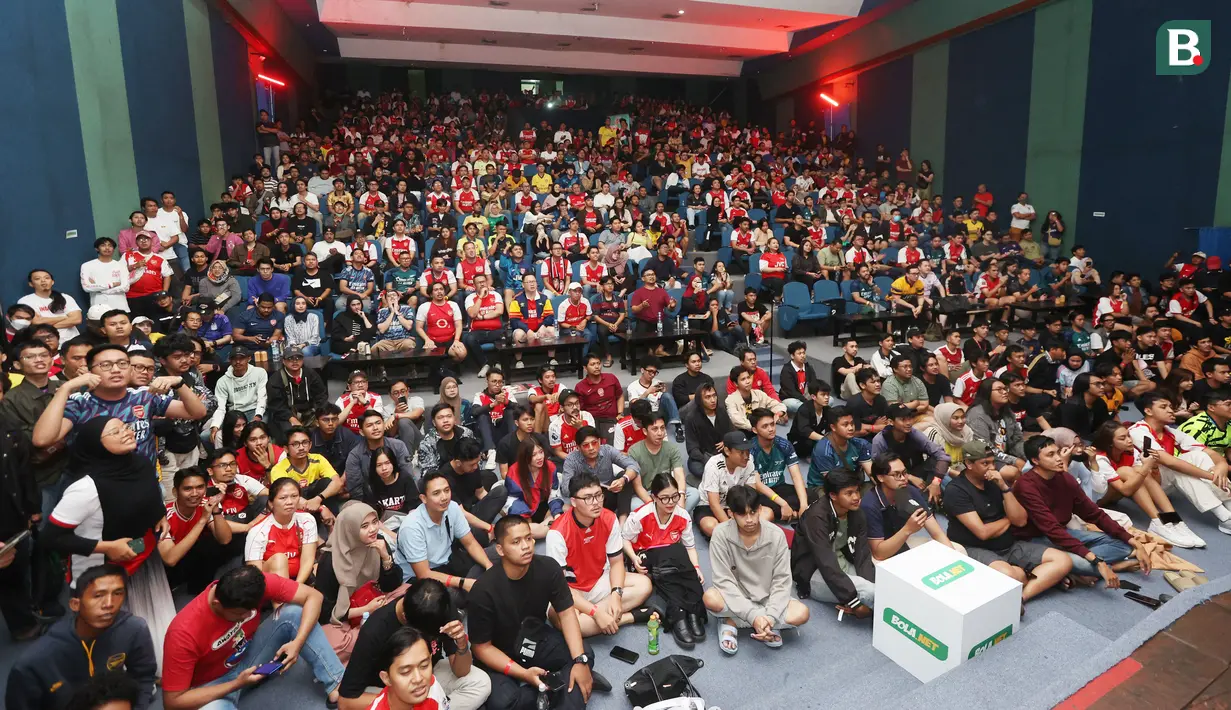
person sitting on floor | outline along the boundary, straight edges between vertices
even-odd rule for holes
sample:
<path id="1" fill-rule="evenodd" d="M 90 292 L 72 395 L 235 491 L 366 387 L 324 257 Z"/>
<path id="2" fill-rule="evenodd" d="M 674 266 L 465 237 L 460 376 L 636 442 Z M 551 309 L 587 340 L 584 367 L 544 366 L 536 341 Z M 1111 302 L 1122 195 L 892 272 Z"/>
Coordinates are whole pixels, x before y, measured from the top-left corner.
<path id="1" fill-rule="evenodd" d="M 921 489 L 925 489 L 929 503 L 934 505 L 940 500 L 941 487 L 953 459 L 942 446 L 931 440 L 920 430 L 915 428 L 917 419 L 916 411 L 902 404 L 891 405 L 888 414 L 892 426 L 883 430 L 873 439 L 871 450 L 873 457 L 883 454 L 890 453 L 900 458 L 907 467 L 909 484 Z"/>
<path id="2" fill-rule="evenodd" d="M 573 602 L 583 638 L 600 634 L 614 635 L 624 625 L 645 623 L 650 618 L 650 610 L 642 606 L 653 591 L 650 579 L 643 574 L 627 572 L 623 563 L 624 548 L 618 519 L 614 512 L 604 508 L 604 490 L 597 477 L 586 472 L 570 477 L 568 488 L 572 514 L 559 516 L 553 523 L 546 539 L 547 555 L 559 563 L 572 591 Z M 558 613 L 553 610 L 549 615 L 555 626 L 559 627 Z"/>
<path id="3" fill-rule="evenodd" d="M 410 512 L 399 528 L 395 561 L 401 567 L 403 579 L 429 578 L 438 580 L 451 590 L 459 590 L 454 599 L 460 599 L 460 592 L 470 592 L 482 569 L 488 569 L 493 565 L 486 553 L 476 540 L 462 507 L 452 499 L 449 477 L 441 471 L 431 471 L 422 478 L 420 498 L 423 504 Z"/>
<path id="4" fill-rule="evenodd" d="M 809 400 L 795 412 L 787 438 L 794 447 L 797 455 L 800 459 L 809 458 L 815 446 L 828 432 L 828 415 L 832 390 L 829 384 L 819 379 L 814 379 L 809 384 L 807 390 Z"/>
<path id="5" fill-rule="evenodd" d="M 758 489 L 745 485 L 734 485 L 727 491 L 725 504 L 732 517 L 714 528 L 709 548 L 714 585 L 702 595 L 706 608 L 721 620 L 719 646 L 726 655 L 734 655 L 738 650 L 737 626 L 753 628 L 752 638 L 771 648 L 780 647 L 784 641 L 778 630 L 801 626 L 809 620 L 809 608 L 791 596 L 792 575 L 789 550 L 784 532 L 779 526 L 763 523 Z"/>
<path id="6" fill-rule="evenodd" d="M 1059 549 L 1014 538 L 1010 528 L 1026 524 L 1027 513 L 995 467 L 994 452 L 983 441 L 973 440 L 963 445 L 964 473 L 952 481 L 945 491 L 944 508 L 949 520 L 948 535 L 955 542 L 964 546 L 968 556 L 1023 584 L 1022 595 L 1023 603 L 1061 582 L 1072 569 L 1072 560 Z"/>
<path id="7" fill-rule="evenodd" d="M 1150 392 L 1142 396 L 1137 403 L 1144 418 L 1127 429 L 1136 450 L 1147 451 L 1158 459 L 1160 480 L 1163 490 L 1177 490 L 1187 498 L 1199 512 L 1215 515 L 1220 532 L 1231 535 L 1231 485 L 1228 481 L 1228 463 L 1223 455 L 1203 445 L 1189 435 L 1173 427 L 1175 419 L 1174 408 L 1170 400 L 1160 393 Z M 1209 394 L 1205 406 L 1220 406 L 1219 399 L 1228 395 Z"/>
<path id="8" fill-rule="evenodd" d="M 1063 549 L 1073 561 L 1073 574 L 1084 577 L 1101 577 L 1110 589 L 1120 588 L 1116 572 L 1140 568 L 1143 573 L 1149 573 L 1149 557 L 1142 545 L 1085 495 L 1074 478 L 1066 473 L 1070 451 L 1060 449 L 1052 439 L 1038 434 L 1025 443 L 1025 453 L 1032 467 L 1015 481 L 1011 491 L 1027 512 L 1026 524 L 1012 528 L 1015 537 Z M 1065 527 L 1075 513 L 1083 521 L 1096 525 L 1097 530 L 1077 529 Z"/>
<path id="9" fill-rule="evenodd" d="M 959 550 L 950 540 L 937 522 L 926 497 L 921 490 L 910 483 L 908 470 L 900 457 L 890 451 L 874 457 L 871 464 L 872 479 L 876 484 L 862 500 L 861 505 L 867 525 L 868 542 L 875 560 L 882 561 L 927 541 L 922 536 L 914 537 L 920 530 L 925 530 L 931 539 Z"/>
<path id="10" fill-rule="evenodd" d="M 820 602 L 836 604 L 838 610 L 861 619 L 871 616 L 875 601 L 875 567 L 867 535 L 867 524 L 861 506 L 862 474 L 838 468 L 827 475 L 823 485 L 825 497 L 810 506 L 801 517 L 792 551 L 792 572 L 800 598 L 811 598 Z"/>
<path id="11" fill-rule="evenodd" d="M 729 372 L 730 381 L 736 384 L 735 391 L 727 396 L 725 402 L 727 413 L 733 427 L 746 432 L 752 432 L 752 426 L 748 417 L 756 409 L 763 408 L 771 411 L 779 423 L 785 423 L 787 414 L 786 406 L 770 397 L 764 391 L 752 388 L 753 376 L 743 365 L 736 365 Z"/>

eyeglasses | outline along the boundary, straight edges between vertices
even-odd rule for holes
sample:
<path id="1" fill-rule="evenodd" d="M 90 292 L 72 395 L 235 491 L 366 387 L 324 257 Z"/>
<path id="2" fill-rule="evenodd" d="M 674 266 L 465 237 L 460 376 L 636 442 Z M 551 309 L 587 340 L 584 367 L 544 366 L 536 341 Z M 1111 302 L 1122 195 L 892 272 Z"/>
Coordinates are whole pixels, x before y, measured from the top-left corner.
<path id="1" fill-rule="evenodd" d="M 114 370 L 124 371 L 130 369 L 130 363 L 126 360 L 124 361 L 107 361 L 95 363 L 92 367 L 104 372 L 108 372 Z"/>
<path id="2" fill-rule="evenodd" d="M 218 468 L 226 470 L 233 469 L 237 467 L 237 461 L 231 461 L 227 462 L 223 461 L 216 461 L 210 468 Z"/>
<path id="3" fill-rule="evenodd" d="M 668 496 L 656 496 L 657 500 L 666 505 L 673 505 L 679 502 L 682 496 L 678 493 Z"/>
<path id="4" fill-rule="evenodd" d="M 141 373 L 152 373 L 155 371 L 155 367 L 150 365 L 130 365 L 130 368 L 135 371 Z"/>
<path id="5" fill-rule="evenodd" d="M 908 474 L 906 471 L 896 472 L 891 471 L 887 475 L 893 478 L 900 479 L 904 480 L 908 478 Z"/>
<path id="6" fill-rule="evenodd" d="M 646 374 L 652 377 L 657 375 L 658 374 L 658 370 L 656 369 L 652 369 L 648 368 L 644 370 L 645 374 Z"/>
<path id="7" fill-rule="evenodd" d="M 602 503 L 604 499 L 604 493 L 595 493 L 584 496 L 572 496 L 577 500 L 581 501 L 589 505 L 594 505 Z"/>

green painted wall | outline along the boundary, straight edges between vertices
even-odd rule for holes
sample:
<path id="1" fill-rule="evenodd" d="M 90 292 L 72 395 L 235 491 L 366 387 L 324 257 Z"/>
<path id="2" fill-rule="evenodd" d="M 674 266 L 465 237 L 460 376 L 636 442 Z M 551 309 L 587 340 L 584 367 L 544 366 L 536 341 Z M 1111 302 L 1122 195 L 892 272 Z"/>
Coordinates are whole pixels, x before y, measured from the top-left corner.
<path id="1" fill-rule="evenodd" d="M 1219 226 L 1231 226 L 1231 88 L 1228 90 L 1228 101 L 1223 133 L 1219 176 L 1213 224 Z"/>
<path id="2" fill-rule="evenodd" d="M 94 234 L 113 235 L 127 224 L 127 215 L 137 207 L 138 187 L 132 135 L 120 43 L 118 16 L 115 3 L 95 0 L 64 0 L 85 157 L 87 175 L 92 206 Z"/>
<path id="3" fill-rule="evenodd" d="M 944 183 L 945 128 L 947 119 L 949 51 L 948 41 L 924 49 L 914 55 L 910 135 L 911 156 L 916 163 L 923 160 L 929 160 L 936 177 L 933 182 L 933 194 L 943 193 Z"/>
<path id="4" fill-rule="evenodd" d="M 1046 4 L 1035 11 L 1034 51 L 1026 164 L 1026 190 L 1037 209 L 1056 209 L 1066 218 L 1065 246 L 1072 245 L 1075 233 L 1085 117 L 1092 10 L 1092 4 L 1081 0 L 1068 0 Z M 1042 228 L 1044 213 L 1035 224 Z"/>
<path id="5" fill-rule="evenodd" d="M 207 206 L 213 203 L 221 189 L 217 186 L 227 184 L 228 180 L 223 167 L 222 148 L 217 90 L 215 76 L 208 10 L 205 0 L 183 0 L 185 26 L 194 112 L 203 195 L 202 204 Z"/>

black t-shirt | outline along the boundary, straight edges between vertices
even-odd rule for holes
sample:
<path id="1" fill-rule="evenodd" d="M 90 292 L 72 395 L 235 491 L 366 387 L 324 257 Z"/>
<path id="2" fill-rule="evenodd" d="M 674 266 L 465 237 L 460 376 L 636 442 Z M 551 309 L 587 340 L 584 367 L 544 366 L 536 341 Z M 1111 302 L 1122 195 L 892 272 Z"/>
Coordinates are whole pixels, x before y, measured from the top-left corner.
<path id="1" fill-rule="evenodd" d="M 1138 344 L 1136 347 L 1136 358 L 1141 361 L 1144 369 L 1151 373 L 1151 379 L 1161 379 L 1161 374 L 1158 368 L 1158 363 L 1165 361 L 1165 357 L 1163 352 L 1159 346 L 1154 346 L 1146 348 Z M 1231 329 L 1223 329 L 1219 326 L 1214 328 L 1214 335 L 1217 336 L 1219 330 L 1225 331 L 1225 337 L 1231 339 Z M 1215 343 L 1222 345 L 1221 340 L 1215 339 Z"/>
<path id="2" fill-rule="evenodd" d="M 983 490 L 978 490 L 964 475 L 952 480 L 946 488 L 943 500 L 943 506 L 949 519 L 948 536 L 952 541 L 966 546 L 986 549 L 1001 552 L 1007 550 L 1013 543 L 1015 539 L 1009 529 L 997 537 L 982 541 L 960 521 L 957 516 L 970 512 L 977 512 L 981 521 L 985 524 L 996 522 L 1006 517 L 1003 502 L 1004 494 L 994 482 L 985 482 Z"/>
<path id="3" fill-rule="evenodd" d="M 739 322 L 742 324 L 745 320 L 741 317 L 747 313 L 756 313 L 758 317 L 763 317 L 767 311 L 767 307 L 761 303 L 757 303 L 753 306 L 749 306 L 746 301 L 741 301 L 737 307 L 737 315 L 740 316 Z"/>
<path id="4" fill-rule="evenodd" d="M 296 261 L 301 255 L 298 250 L 293 247 L 288 246 L 284 251 L 279 244 L 271 250 L 271 258 L 275 265 L 294 265 Z"/>
<path id="5" fill-rule="evenodd" d="M 962 349 L 963 355 L 963 359 L 969 362 L 973 362 L 979 354 L 990 355 L 992 348 L 990 340 L 985 339 L 980 341 L 972 337 L 965 342 Z"/>
<path id="6" fill-rule="evenodd" d="M 292 273 L 293 291 L 297 291 L 308 297 L 315 298 L 324 293 L 327 289 L 336 294 L 336 284 L 333 276 L 318 268 L 316 275 L 307 274 L 306 269 L 301 267 Z"/>
<path id="7" fill-rule="evenodd" d="M 1110 420 L 1112 416 L 1102 398 L 1096 398 L 1092 407 L 1086 407 L 1082 397 L 1073 397 L 1060 405 L 1058 412 L 1058 421 L 1057 426 L 1070 429 L 1081 437 L 1087 439 L 1105 422 Z"/>
<path id="8" fill-rule="evenodd" d="M 364 694 L 367 687 L 383 687 L 379 676 L 381 659 L 389 639 L 403 625 L 398 621 L 396 609 L 399 603 L 387 604 L 371 614 L 361 628 L 339 689 L 340 695 L 345 698 L 357 698 Z M 417 628 L 429 643 L 434 662 L 457 653 L 457 647 L 451 637 L 439 633 L 440 623 L 435 621 L 428 623 L 408 617 L 408 625 Z"/>
<path id="9" fill-rule="evenodd" d="M 449 454 L 448 458 L 442 457 L 443 463 L 437 470 L 445 475 L 450 484 L 452 495 L 452 500 L 455 501 L 468 511 L 478 500 L 476 493 L 477 489 L 484 488 L 480 468 L 468 473 L 459 473 L 455 471 L 452 465 L 453 456 Z M 460 437 L 454 437 L 455 442 Z"/>
<path id="10" fill-rule="evenodd" d="M 519 580 L 509 580 L 502 564 L 497 564 L 485 571 L 475 583 L 468 597 L 469 613 L 468 625 L 471 642 L 475 644 L 490 643 L 511 657 L 520 659 L 521 651 L 517 643 L 523 619 L 545 620 L 548 604 L 559 614 L 573 607 L 572 593 L 565 580 L 563 570 L 556 561 L 545 556 L 535 555 L 525 575 Z"/>
<path id="11" fill-rule="evenodd" d="M 513 431 L 501 439 L 496 445 L 496 460 L 497 464 L 513 465 L 517 460 L 517 452 L 521 442 L 517 437 L 517 432 Z M 538 440 L 545 452 L 551 452 L 550 441 L 546 435 L 538 432 L 532 432 L 531 436 Z"/>
<path id="12" fill-rule="evenodd" d="M 946 377 L 938 375 L 933 383 L 929 383 L 924 379 L 920 378 L 923 383 L 928 393 L 929 404 L 934 407 L 943 402 L 945 397 L 952 397 L 952 386 L 950 382 Z"/>
<path id="13" fill-rule="evenodd" d="M 1215 325 L 1210 328 L 1210 335 L 1213 344 L 1219 347 L 1227 348 L 1231 348 L 1231 328 L 1227 328 L 1221 325 Z M 1162 360 L 1161 351 L 1158 360 Z M 1141 351 L 1138 349 L 1139 357 Z"/>
<path id="14" fill-rule="evenodd" d="M 1205 379 L 1199 379 L 1194 382 L 1193 388 L 1187 394 L 1185 398 L 1187 401 L 1200 403 L 1204 406 L 1205 397 L 1210 393 L 1216 391 L 1222 392 L 1225 388 L 1212 388 Z"/>
<path id="15" fill-rule="evenodd" d="M 866 362 L 862 357 L 856 356 L 851 363 L 847 361 L 845 354 L 843 354 L 834 359 L 831 365 L 831 374 L 830 383 L 835 390 L 840 389 L 846 377 L 839 372 L 839 368 L 848 369 L 859 364 L 866 364 Z"/>
<path id="16" fill-rule="evenodd" d="M 308 216 L 300 217 L 292 215 L 287 221 L 287 228 L 293 235 L 305 237 L 308 236 L 314 236 L 316 232 L 316 224 L 315 220 Z"/>
<path id="17" fill-rule="evenodd" d="M 415 482 L 411 476 L 399 473 L 397 477 L 392 484 L 386 484 L 377 477 L 373 489 L 373 499 L 379 510 L 401 513 L 408 513 L 420 505 L 419 490 Z"/>
<path id="18" fill-rule="evenodd" d="M 856 423 L 860 425 L 861 430 L 864 426 L 874 424 L 880 418 L 887 415 L 888 403 L 883 396 L 878 394 L 870 405 L 862 395 L 856 395 L 847 402 L 847 408 L 853 416 Z M 866 432 L 860 435 L 870 439 L 874 435 Z"/>

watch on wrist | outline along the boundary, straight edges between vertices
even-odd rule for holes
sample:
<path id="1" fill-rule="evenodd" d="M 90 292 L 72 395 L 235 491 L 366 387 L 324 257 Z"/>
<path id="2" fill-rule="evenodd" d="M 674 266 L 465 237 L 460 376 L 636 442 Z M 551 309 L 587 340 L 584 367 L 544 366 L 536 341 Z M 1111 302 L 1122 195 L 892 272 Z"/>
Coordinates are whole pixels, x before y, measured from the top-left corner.
<path id="1" fill-rule="evenodd" d="M 618 594 L 623 598 L 623 587 L 611 587 L 611 593 Z"/>
<path id="2" fill-rule="evenodd" d="M 573 664 L 589 664 L 589 656 L 585 653 L 583 653 L 573 659 Z"/>

